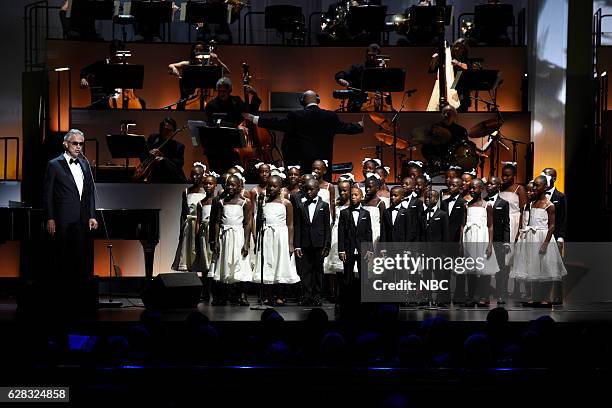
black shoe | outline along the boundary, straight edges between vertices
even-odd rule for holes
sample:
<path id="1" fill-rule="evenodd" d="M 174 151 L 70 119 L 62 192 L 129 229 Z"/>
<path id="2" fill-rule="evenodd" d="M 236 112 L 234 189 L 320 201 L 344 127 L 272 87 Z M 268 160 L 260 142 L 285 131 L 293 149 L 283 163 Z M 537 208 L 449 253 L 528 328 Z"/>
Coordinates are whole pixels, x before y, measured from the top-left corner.
<path id="1" fill-rule="evenodd" d="M 312 306 L 317 307 L 321 307 L 322 305 L 322 300 L 317 298 L 312 301 Z"/>
<path id="2" fill-rule="evenodd" d="M 500 300 L 497 300 L 496 304 L 499 306 L 505 305 L 506 303 L 507 302 L 503 299 L 498 299 Z"/>

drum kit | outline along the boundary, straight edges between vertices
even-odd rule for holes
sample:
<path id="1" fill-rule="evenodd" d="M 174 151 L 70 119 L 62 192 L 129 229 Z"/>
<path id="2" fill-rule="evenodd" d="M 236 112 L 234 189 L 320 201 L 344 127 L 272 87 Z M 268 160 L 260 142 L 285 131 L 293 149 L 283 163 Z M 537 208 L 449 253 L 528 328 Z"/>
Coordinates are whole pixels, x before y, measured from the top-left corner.
<path id="1" fill-rule="evenodd" d="M 490 140 L 483 142 L 483 147 L 479 148 L 472 140 L 462 140 L 453 143 L 451 132 L 446 128 L 438 124 L 420 126 L 411 130 L 409 138 L 395 136 L 395 145 L 401 161 L 401 177 L 405 177 L 408 172 L 408 162 L 413 159 L 413 152 L 419 148 L 427 163 L 427 171 L 432 176 L 443 172 L 451 166 L 457 166 L 466 171 L 480 167 L 482 174 L 484 170 L 484 162 L 486 158 L 498 157 L 494 150 L 497 144 L 507 148 L 501 140 L 512 140 L 501 137 L 500 132 L 503 122 L 500 118 L 496 117 L 477 123 L 468 130 L 468 137 L 473 140 L 487 138 Z M 381 113 L 371 112 L 368 117 L 378 126 L 378 131 L 374 135 L 380 146 L 373 147 L 381 154 L 383 147 L 393 147 L 394 142 L 393 123 Z M 399 132 L 399 126 L 395 130 L 397 135 Z"/>

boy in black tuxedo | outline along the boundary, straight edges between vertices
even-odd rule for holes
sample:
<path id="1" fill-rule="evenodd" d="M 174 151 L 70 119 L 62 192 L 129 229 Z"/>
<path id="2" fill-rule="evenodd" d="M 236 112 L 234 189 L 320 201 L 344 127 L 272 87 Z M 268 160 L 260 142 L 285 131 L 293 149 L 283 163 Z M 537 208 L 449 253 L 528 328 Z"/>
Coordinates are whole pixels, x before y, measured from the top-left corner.
<path id="1" fill-rule="evenodd" d="M 369 261 L 373 255 L 373 250 L 371 220 L 369 213 L 361 204 L 363 197 L 363 193 L 359 187 L 352 187 L 350 191 L 350 206 L 342 210 L 339 217 L 338 234 L 338 247 L 339 257 L 344 265 L 344 271 L 341 276 L 338 276 L 339 290 L 339 302 L 340 306 L 344 306 L 350 303 L 358 303 L 359 297 L 359 286 L 362 269 L 361 267 L 365 249 L 365 256 Z M 354 277 L 354 269 L 355 263 L 357 263 L 358 277 Z"/>
<path id="2" fill-rule="evenodd" d="M 485 183 L 488 205 L 493 206 L 493 246 L 499 267 L 499 271 L 496 275 L 496 296 L 498 305 L 506 304 L 508 280 L 508 269 L 505 261 L 506 255 L 510 250 L 510 231 L 509 202 L 499 197 L 499 193 L 502 182 L 499 177 L 493 176 Z"/>
<path id="3" fill-rule="evenodd" d="M 319 186 L 318 180 L 310 179 L 304 184 L 304 195 L 299 206 L 299 212 L 295 215 L 294 236 L 295 253 L 300 260 L 301 277 L 303 286 L 303 298 L 300 305 L 311 306 L 322 306 L 320 297 L 322 282 L 324 258 L 329 254 L 331 243 L 330 210 L 329 205 L 318 196 Z"/>
<path id="4" fill-rule="evenodd" d="M 462 181 L 459 177 L 454 177 L 450 183 L 448 188 L 450 196 L 441 202 L 441 209 L 448 214 L 449 220 L 448 241 L 456 244 L 457 251 L 459 247 L 458 245 L 461 240 L 461 228 L 466 216 L 466 201 L 461 197 Z M 455 288 L 454 292 L 453 303 L 458 304 L 466 302 L 465 286 L 466 282 L 464 274 L 458 274 L 456 278 Z M 451 256 L 460 256 L 458 251 L 447 255 Z"/>
<path id="5" fill-rule="evenodd" d="M 422 225 L 423 203 L 418 197 L 417 193 L 415 191 L 416 183 L 414 178 L 407 177 L 402 180 L 402 186 L 404 190 L 404 198 L 401 205 L 406 209 L 407 221 L 406 242 L 421 242 L 423 237 L 422 238 L 423 230 Z"/>
<path id="6" fill-rule="evenodd" d="M 405 194 L 404 189 L 400 186 L 395 186 L 391 189 L 390 196 L 390 207 L 385 209 L 382 222 L 381 229 L 380 242 L 407 242 L 408 232 L 407 209 L 402 204 Z"/>
<path id="7" fill-rule="evenodd" d="M 444 255 L 444 249 L 441 244 L 448 242 L 449 238 L 449 219 L 447 214 L 444 210 L 440 209 L 439 202 L 439 195 L 438 191 L 432 190 L 425 195 L 425 203 L 426 209 L 423 215 L 424 237 L 426 244 L 432 243 L 432 245 L 426 247 L 428 256 L 440 257 Z M 450 288 L 447 290 L 438 290 L 436 300 L 437 305 L 441 307 L 447 307 L 450 302 Z M 433 270 L 426 275 L 426 279 L 431 278 L 432 271 L 436 280 L 446 280 L 450 283 L 450 272 L 442 270 L 441 271 Z"/>
<path id="8" fill-rule="evenodd" d="M 557 244 L 562 255 L 563 255 L 563 248 L 566 235 L 566 222 L 567 202 L 565 194 L 556 189 L 555 184 L 557 177 L 556 169 L 552 168 L 546 168 L 542 170 L 542 175 L 546 175 L 551 177 L 546 195 L 555 207 L 555 223 L 554 236 L 557 241 Z M 561 282 L 553 281 L 552 304 L 562 304 L 562 291 Z"/>

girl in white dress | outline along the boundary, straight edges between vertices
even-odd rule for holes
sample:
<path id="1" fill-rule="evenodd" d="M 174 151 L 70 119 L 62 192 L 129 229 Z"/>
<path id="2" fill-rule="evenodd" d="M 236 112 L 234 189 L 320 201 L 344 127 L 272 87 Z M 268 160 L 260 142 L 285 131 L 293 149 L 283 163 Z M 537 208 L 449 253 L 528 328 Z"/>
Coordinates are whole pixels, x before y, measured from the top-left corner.
<path id="1" fill-rule="evenodd" d="M 473 179 L 470 184 L 469 194 L 472 198 L 467 207 L 466 219 L 462 228 L 462 240 L 464 252 L 463 257 L 475 259 L 474 267 L 465 271 L 469 275 L 468 284 L 468 298 L 473 300 L 468 304 L 472 305 L 478 302 L 478 306 L 487 306 L 489 302 L 489 297 L 491 276 L 495 275 L 499 270 L 499 268 L 493 247 L 493 210 L 482 197 L 482 192 L 485 184 L 479 179 Z"/>
<path id="2" fill-rule="evenodd" d="M 390 194 L 388 186 L 386 184 L 386 179 L 388 176 L 390 168 L 386 166 L 380 166 L 375 169 L 375 171 L 381 178 L 381 187 L 378 193 L 378 195 L 385 204 L 385 208 L 389 208 L 390 204 Z"/>
<path id="3" fill-rule="evenodd" d="M 202 273 L 203 288 L 202 297 L 205 302 L 210 301 L 210 296 L 211 282 L 214 276 L 214 269 L 212 263 L 214 257 L 209 244 L 210 220 L 211 210 L 214 198 L 214 195 L 217 184 L 216 173 L 206 175 L 202 184 L 206 195 L 197 205 L 196 235 L 197 239 L 197 245 L 196 249 L 197 255 L 194 269 Z"/>
<path id="4" fill-rule="evenodd" d="M 527 197 L 525 188 L 516 182 L 517 166 L 516 162 L 502 162 L 502 187 L 499 196 L 509 202 L 510 232 L 511 239 L 513 242 L 520 228 L 520 221 L 521 211 L 527 203 Z M 508 292 L 513 293 L 518 297 L 525 293 L 525 287 L 524 282 L 520 283 L 514 281 L 514 279 L 509 279 L 508 286 Z M 511 267 L 514 257 L 513 247 L 506 257 L 506 264 Z"/>
<path id="5" fill-rule="evenodd" d="M 250 199 L 241 197 L 240 190 L 242 183 L 239 177 L 235 174 L 228 177 L 224 190 L 224 198 L 215 201 L 213 211 L 214 234 L 212 235 L 210 244 L 215 255 L 214 281 L 221 283 L 218 297 L 212 305 L 225 305 L 228 299 L 227 290 L 231 288 L 227 285 L 233 285 L 232 303 L 247 306 L 249 305 L 242 282 L 249 282 L 252 278 L 249 256 L 249 241 L 252 225 L 252 213 Z"/>
<path id="6" fill-rule="evenodd" d="M 206 194 L 202 185 L 203 178 L 206 168 L 201 162 L 195 162 L 192 168 L 190 178 L 193 184 L 182 192 L 182 208 L 180 222 L 180 232 L 178 246 L 176 252 L 174 261 L 172 265 L 172 269 L 178 271 L 189 271 L 193 270 L 197 255 L 196 250 L 196 230 L 197 204 L 204 198 Z"/>
<path id="7" fill-rule="evenodd" d="M 366 178 L 365 187 L 366 194 L 363 201 L 362 205 L 370 214 L 372 230 L 372 240 L 375 251 L 380 238 L 381 224 L 385 208 L 385 204 L 377 194 L 381 186 L 381 180 L 377 173 L 369 173 Z"/>
<path id="8" fill-rule="evenodd" d="M 546 195 L 547 186 L 549 185 L 548 176 L 538 176 L 533 182 L 533 200 L 528 214 L 523 214 L 521 221 L 525 226 L 519 231 L 517 245 L 522 253 L 520 262 L 515 262 L 510 274 L 513 278 L 525 280 L 530 283 L 531 298 L 527 303 L 539 302 L 544 306 L 548 306 L 552 303 L 550 298 L 553 281 L 561 281 L 567 272 L 553 234 L 555 226 L 555 208 Z"/>
<path id="9" fill-rule="evenodd" d="M 335 189 L 333 184 L 328 182 L 323 179 L 328 170 L 328 164 L 327 160 L 315 160 L 312 165 L 312 173 L 314 177 L 319 183 L 320 188 L 318 194 L 322 199 L 324 201 L 328 203 L 330 207 L 330 225 L 333 221 L 335 216 Z"/>
<path id="10" fill-rule="evenodd" d="M 288 199 L 290 195 L 299 193 L 300 191 L 301 165 L 288 165 L 287 168 L 287 179 L 286 177 L 287 183 L 286 191 L 287 195 L 284 197 Z"/>
<path id="11" fill-rule="evenodd" d="M 444 201 L 450 197 L 450 187 L 454 178 L 460 178 L 460 176 L 462 171 L 461 167 L 457 166 L 449 166 L 446 172 L 445 185 L 446 183 L 447 188 L 440 190 L 441 196 L 439 201 Z"/>
<path id="12" fill-rule="evenodd" d="M 475 168 L 465 172 L 461 175 L 462 185 L 462 189 L 461 196 L 466 202 L 470 202 L 472 198 L 470 195 L 471 182 L 475 179 L 477 174 Z"/>
<path id="13" fill-rule="evenodd" d="M 266 188 L 270 174 L 271 176 L 272 165 L 261 162 L 254 165 L 254 166 L 258 173 L 258 185 L 254 186 L 248 193 L 247 196 L 251 201 L 253 208 L 253 224 L 252 235 L 250 245 L 250 257 L 251 267 L 255 269 L 255 257 L 254 253 L 255 247 L 255 224 L 257 217 L 257 213 L 259 206 L 261 200 L 266 200 Z"/>
<path id="14" fill-rule="evenodd" d="M 282 197 L 281 193 L 283 181 L 279 174 L 270 176 L 267 187 L 266 202 L 258 211 L 263 211 L 264 221 L 262 232 L 263 236 L 263 248 L 257 248 L 255 265 L 252 282 L 261 282 L 262 276 L 261 250 L 263 250 L 263 285 L 274 285 L 275 300 L 273 302 L 271 290 L 267 290 L 268 296 L 267 303 L 274 303 L 278 306 L 285 304 L 282 287 L 283 284 L 293 284 L 300 281 L 296 268 L 293 243 L 293 209 L 290 201 Z"/>
<path id="15" fill-rule="evenodd" d="M 358 183 L 365 196 L 365 184 L 367 177 L 368 179 L 368 174 L 371 174 L 375 172 L 376 168 L 382 166 L 382 163 L 380 159 L 366 157 L 362 162 L 362 173 L 365 179 L 361 182 Z"/>

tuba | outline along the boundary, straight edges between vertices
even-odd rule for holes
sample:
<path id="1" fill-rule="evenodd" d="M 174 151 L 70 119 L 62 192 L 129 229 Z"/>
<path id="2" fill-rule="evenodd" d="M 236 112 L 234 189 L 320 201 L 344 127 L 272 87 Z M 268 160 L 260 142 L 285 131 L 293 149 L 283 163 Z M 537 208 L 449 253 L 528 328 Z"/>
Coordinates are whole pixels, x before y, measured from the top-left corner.
<path id="1" fill-rule="evenodd" d="M 457 109 L 460 105 L 459 95 L 456 90 L 451 88 L 455 78 L 453 67 L 451 62 L 452 60 L 450 47 L 446 43 L 445 48 L 445 76 L 444 74 L 445 84 L 440 84 L 439 68 L 438 71 L 437 77 L 428 105 L 426 111 L 440 111 L 443 106 L 440 106 L 440 89 L 444 89 L 446 92 L 446 100 L 448 104 Z M 440 63 L 438 60 L 438 67 L 440 67 Z"/>

